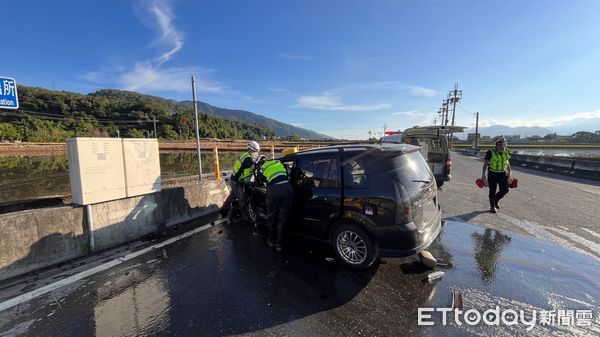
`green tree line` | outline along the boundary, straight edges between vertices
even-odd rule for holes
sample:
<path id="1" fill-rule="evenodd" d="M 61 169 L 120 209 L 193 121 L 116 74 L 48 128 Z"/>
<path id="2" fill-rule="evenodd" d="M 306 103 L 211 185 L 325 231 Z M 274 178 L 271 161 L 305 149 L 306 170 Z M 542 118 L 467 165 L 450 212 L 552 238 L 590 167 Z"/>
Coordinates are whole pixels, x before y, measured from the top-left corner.
<path id="1" fill-rule="evenodd" d="M 50 142 L 61 142 L 70 137 L 116 137 L 145 138 L 149 136 L 170 140 L 186 140 L 195 138 L 195 122 L 191 105 L 152 96 L 127 91 L 108 89 L 103 89 L 87 95 L 61 91 L 55 91 L 36 87 L 18 86 L 20 109 L 0 112 L 0 140 L 5 141 Z M 276 135 L 273 131 L 262 126 L 249 124 L 199 112 L 199 133 L 202 138 L 239 139 L 271 139 Z M 154 135 L 154 117 L 158 121 L 156 125 L 157 135 Z"/>

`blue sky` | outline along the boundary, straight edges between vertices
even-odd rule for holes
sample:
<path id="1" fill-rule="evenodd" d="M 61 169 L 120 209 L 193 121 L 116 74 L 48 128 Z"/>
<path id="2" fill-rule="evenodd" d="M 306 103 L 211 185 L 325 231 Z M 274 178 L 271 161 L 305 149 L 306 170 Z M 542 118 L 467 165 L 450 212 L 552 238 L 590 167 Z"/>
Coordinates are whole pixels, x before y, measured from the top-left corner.
<path id="1" fill-rule="evenodd" d="M 473 112 L 480 111 L 481 125 L 542 126 L 561 131 L 600 130 L 600 1 L 503 1 L 423 0 L 267 1 L 147 0 L 63 1 L 1 0 L 5 26 L 0 74 L 13 77 L 21 84 L 85 93 L 102 88 L 126 89 L 178 100 L 191 100 L 190 75 L 195 74 L 199 82 L 198 99 L 220 107 L 243 109 L 333 136 L 351 139 L 365 138 L 368 131 L 381 132 L 385 123 L 388 129 L 402 129 L 415 125 L 432 124 L 447 93 L 457 82 L 464 95 L 456 116 L 457 125 L 474 126 Z"/>

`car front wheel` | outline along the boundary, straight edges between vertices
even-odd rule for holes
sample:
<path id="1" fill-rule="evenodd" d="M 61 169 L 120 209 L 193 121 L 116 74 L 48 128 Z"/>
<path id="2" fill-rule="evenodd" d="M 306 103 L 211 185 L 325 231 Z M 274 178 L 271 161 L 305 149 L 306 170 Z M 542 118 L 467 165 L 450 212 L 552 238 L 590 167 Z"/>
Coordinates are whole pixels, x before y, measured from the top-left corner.
<path id="1" fill-rule="evenodd" d="M 362 269 L 370 267 L 378 257 L 378 250 L 372 239 L 358 226 L 353 224 L 344 224 L 336 229 L 333 238 L 333 243 L 336 254 L 344 264 L 357 269 Z"/>

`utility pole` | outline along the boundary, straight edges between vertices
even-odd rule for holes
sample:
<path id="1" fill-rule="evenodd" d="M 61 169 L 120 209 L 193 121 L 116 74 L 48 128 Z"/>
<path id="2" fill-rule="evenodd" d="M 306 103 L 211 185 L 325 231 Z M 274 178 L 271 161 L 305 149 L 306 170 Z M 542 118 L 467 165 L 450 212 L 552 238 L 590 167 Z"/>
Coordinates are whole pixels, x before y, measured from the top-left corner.
<path id="1" fill-rule="evenodd" d="M 462 90 L 458 90 L 458 83 L 455 83 L 454 91 L 450 91 L 449 95 L 450 103 L 453 103 L 453 107 L 452 124 L 450 125 L 454 126 L 455 124 L 455 119 L 456 103 L 459 102 L 462 97 Z M 449 136 L 450 136 L 449 144 L 450 148 L 452 145 L 453 137 L 453 133 L 451 132 Z"/>
<path id="2" fill-rule="evenodd" d="M 475 148 L 477 151 L 478 147 L 478 124 L 479 116 L 479 112 L 476 112 L 476 125 L 475 142 Z"/>
<path id="3" fill-rule="evenodd" d="M 383 134 L 385 135 L 387 130 L 387 126 L 384 122 L 383 129 Z"/>
<path id="4" fill-rule="evenodd" d="M 157 136 L 157 132 L 156 123 L 157 121 L 155 116 L 153 116 L 154 130 L 154 137 L 157 138 L 158 138 Z"/>
<path id="5" fill-rule="evenodd" d="M 199 132 L 198 115 L 196 99 L 196 93 L 195 78 L 193 75 L 191 78 L 192 85 L 192 89 L 193 103 L 194 111 L 196 138 L 197 152 L 198 160 L 199 180 L 202 180 L 202 173 L 201 158 L 200 141 Z"/>
<path id="6" fill-rule="evenodd" d="M 444 99 L 446 100 L 443 100 L 442 109 L 443 110 L 442 123 L 444 125 L 448 125 L 449 120 L 448 119 L 448 99 Z"/>
<path id="7" fill-rule="evenodd" d="M 452 124 L 450 125 L 454 126 L 455 120 L 455 116 L 456 104 L 462 97 L 462 90 L 458 90 L 458 83 L 456 83 L 453 91 L 450 91 L 450 100 L 453 104 L 453 107 Z"/>

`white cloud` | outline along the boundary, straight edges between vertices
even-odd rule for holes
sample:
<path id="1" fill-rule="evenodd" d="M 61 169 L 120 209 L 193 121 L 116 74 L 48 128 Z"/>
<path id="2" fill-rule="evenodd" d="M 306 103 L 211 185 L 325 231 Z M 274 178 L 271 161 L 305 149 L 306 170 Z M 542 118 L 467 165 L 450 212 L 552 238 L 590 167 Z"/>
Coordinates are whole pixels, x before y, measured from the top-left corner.
<path id="1" fill-rule="evenodd" d="M 513 127 L 528 126 L 550 127 L 563 125 L 576 120 L 585 120 L 600 119 L 600 110 L 597 110 L 589 112 L 584 112 L 566 115 L 554 116 L 555 117 L 550 116 L 543 119 L 533 119 L 529 120 L 517 119 L 488 119 L 480 120 L 480 126 L 485 127 L 493 125 L 504 125 Z"/>
<path id="2" fill-rule="evenodd" d="M 94 71 L 90 72 L 87 72 L 81 75 L 77 76 L 79 78 L 90 82 L 94 82 L 99 83 L 104 82 L 108 79 L 105 72 L 99 71 Z"/>
<path id="3" fill-rule="evenodd" d="M 269 88 L 269 91 L 276 92 L 288 92 L 289 90 L 285 88 Z"/>
<path id="4" fill-rule="evenodd" d="M 184 92 L 191 91 L 191 74 L 196 74 L 204 71 L 200 68 L 196 67 L 164 68 L 153 67 L 150 63 L 141 63 L 136 63 L 133 70 L 122 74 L 119 80 L 119 84 L 128 90 L 144 90 L 157 92 L 164 91 Z M 196 83 L 196 91 L 208 93 L 222 93 L 225 89 L 223 86 L 197 78 Z"/>
<path id="5" fill-rule="evenodd" d="M 175 17 L 173 13 L 170 0 L 151 0 L 149 1 L 138 1 L 134 8 L 141 21 L 156 31 L 157 35 L 150 45 L 161 48 L 162 52 L 150 60 L 142 61 L 134 61 L 132 67 L 127 68 L 119 64 L 113 64 L 98 71 L 87 72 L 79 76 L 81 79 L 103 85 L 114 85 L 115 81 L 122 89 L 152 92 L 191 92 L 191 74 L 200 75 L 196 82 L 196 88 L 198 92 L 211 93 L 222 93 L 226 92 L 235 93 L 223 85 L 207 80 L 208 76 L 213 70 L 201 68 L 197 66 L 175 67 L 164 67 L 164 63 L 168 61 L 183 48 L 183 33 L 177 30 L 173 22 Z"/>
<path id="6" fill-rule="evenodd" d="M 374 104 L 343 104 L 340 97 L 325 93 L 324 95 L 308 96 L 301 96 L 298 100 L 298 107 L 320 110 L 341 111 L 371 111 L 387 109 L 391 107 L 391 104 L 386 103 Z"/>
<path id="7" fill-rule="evenodd" d="M 150 3 L 148 10 L 153 19 L 153 26 L 159 32 L 159 36 L 153 43 L 153 45 L 158 45 L 168 49 L 157 58 L 157 66 L 159 66 L 166 62 L 183 47 L 183 34 L 176 29 L 172 22 L 174 17 L 169 0 L 155 0 Z"/>
<path id="8" fill-rule="evenodd" d="M 438 92 L 432 89 L 427 88 L 419 86 L 413 86 L 415 85 L 411 86 L 405 86 L 403 89 L 407 91 L 410 95 L 416 96 L 433 97 L 437 96 Z"/>
<path id="9" fill-rule="evenodd" d="M 418 110 L 410 110 L 412 111 L 400 112 L 394 112 L 390 115 L 403 115 L 409 117 L 421 117 L 433 115 L 431 114 L 433 113 L 421 112 Z"/>
<path id="10" fill-rule="evenodd" d="M 283 53 L 279 55 L 281 56 L 280 57 L 287 59 L 298 60 L 305 60 L 307 61 L 312 59 L 312 56 L 308 55 L 294 54 Z"/>

